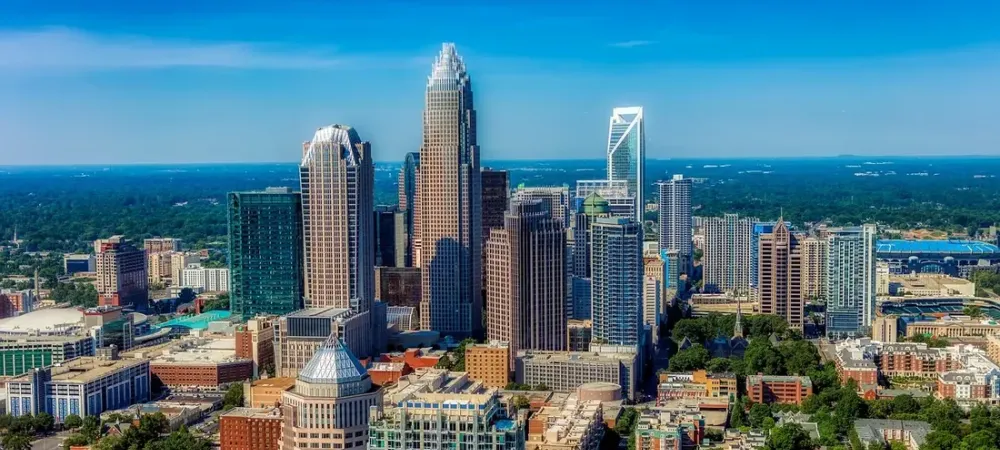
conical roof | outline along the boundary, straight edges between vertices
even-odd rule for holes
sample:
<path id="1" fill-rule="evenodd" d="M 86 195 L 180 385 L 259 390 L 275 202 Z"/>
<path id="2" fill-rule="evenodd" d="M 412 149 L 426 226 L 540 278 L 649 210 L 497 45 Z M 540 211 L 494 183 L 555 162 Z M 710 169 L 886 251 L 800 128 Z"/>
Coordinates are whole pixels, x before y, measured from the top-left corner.
<path id="1" fill-rule="evenodd" d="M 358 359 L 348 349 L 341 339 L 331 337 L 316 351 L 313 357 L 299 375 L 298 379 L 312 383 L 333 384 L 341 384 L 361 381 L 368 376 L 367 371 Z"/>
<path id="2" fill-rule="evenodd" d="M 583 213 L 590 216 L 595 216 L 603 214 L 608 214 L 610 211 L 610 203 L 595 192 L 593 192 L 584 199 L 583 204 Z"/>

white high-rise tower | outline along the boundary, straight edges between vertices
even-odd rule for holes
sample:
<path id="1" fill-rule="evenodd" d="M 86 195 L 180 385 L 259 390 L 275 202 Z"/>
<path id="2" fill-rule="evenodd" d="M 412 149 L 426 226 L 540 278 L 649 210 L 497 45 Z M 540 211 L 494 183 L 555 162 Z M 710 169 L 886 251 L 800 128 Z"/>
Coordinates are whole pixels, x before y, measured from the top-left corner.
<path id="1" fill-rule="evenodd" d="M 644 205 L 645 180 L 644 176 L 645 138 L 643 111 L 641 106 L 614 108 L 610 120 L 607 153 L 607 174 L 608 180 L 626 180 L 628 184 L 628 194 L 634 195 L 636 220 L 641 223 L 643 219 Z"/>

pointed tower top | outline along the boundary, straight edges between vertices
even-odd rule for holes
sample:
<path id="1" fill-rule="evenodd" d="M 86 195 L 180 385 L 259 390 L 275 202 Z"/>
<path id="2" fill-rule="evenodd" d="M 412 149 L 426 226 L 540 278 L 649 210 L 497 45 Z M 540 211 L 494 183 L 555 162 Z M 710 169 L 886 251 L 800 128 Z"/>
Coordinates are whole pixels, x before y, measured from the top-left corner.
<path id="1" fill-rule="evenodd" d="M 744 338 L 744 334 L 742 324 L 741 301 L 741 297 L 737 294 L 737 305 L 736 320 L 734 326 L 733 338 Z"/>

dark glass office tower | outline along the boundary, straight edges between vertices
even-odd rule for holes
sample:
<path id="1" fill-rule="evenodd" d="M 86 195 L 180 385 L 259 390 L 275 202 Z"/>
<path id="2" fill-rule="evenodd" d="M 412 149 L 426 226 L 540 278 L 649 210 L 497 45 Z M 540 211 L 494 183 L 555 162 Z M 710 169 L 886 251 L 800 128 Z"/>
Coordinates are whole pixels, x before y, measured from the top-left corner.
<path id="1" fill-rule="evenodd" d="M 230 294 L 230 308 L 234 314 L 250 317 L 259 314 L 283 315 L 302 308 L 303 272 L 302 207 L 300 194 L 288 188 L 269 188 L 264 191 L 252 192 L 233 192 L 228 195 Z"/>

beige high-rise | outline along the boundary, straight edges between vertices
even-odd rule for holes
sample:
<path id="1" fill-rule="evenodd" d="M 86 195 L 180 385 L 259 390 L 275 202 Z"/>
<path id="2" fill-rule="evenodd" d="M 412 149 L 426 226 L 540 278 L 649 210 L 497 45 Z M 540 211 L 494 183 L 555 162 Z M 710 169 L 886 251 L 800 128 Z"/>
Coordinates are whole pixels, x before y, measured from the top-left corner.
<path id="1" fill-rule="evenodd" d="M 456 336 L 482 336 L 481 184 L 476 132 L 476 116 L 470 79 L 463 61 L 452 44 L 444 44 L 428 79 L 423 124 L 423 141 L 420 153 L 419 198 L 420 230 L 418 234 L 422 283 L 422 292 L 420 310 L 421 328 Z"/>
<path id="2" fill-rule="evenodd" d="M 814 237 L 810 237 L 802 240 L 802 288 L 803 296 L 807 299 L 820 299 L 825 297 L 826 283 L 826 269 L 828 249 L 828 240 Z"/>
<path id="3" fill-rule="evenodd" d="M 803 330 L 804 300 L 802 289 L 802 247 L 798 238 L 789 231 L 783 220 L 779 220 L 772 233 L 761 234 L 759 244 L 759 290 L 761 313 L 778 315 L 786 319 L 790 328 Z"/>
<path id="4" fill-rule="evenodd" d="M 567 328 L 565 310 L 565 230 L 559 221 L 550 217 L 538 199 L 523 202 L 513 201 L 505 218 L 504 228 L 492 230 L 487 245 L 487 336 L 490 341 L 501 341 L 509 343 L 510 369 L 514 370 L 514 356 L 521 350 L 565 350 L 567 343 Z"/>
<path id="5" fill-rule="evenodd" d="M 300 181 L 302 194 L 305 286 L 304 301 L 305 308 L 324 307 L 347 308 L 356 313 L 369 312 L 374 296 L 374 248 L 371 242 L 373 235 L 374 173 L 370 143 L 361 141 L 355 129 L 344 125 L 331 125 L 317 130 L 304 155 L 300 168 Z"/>

